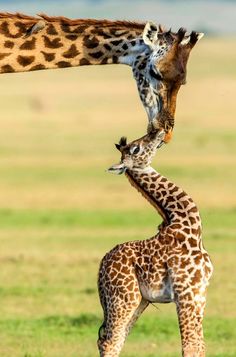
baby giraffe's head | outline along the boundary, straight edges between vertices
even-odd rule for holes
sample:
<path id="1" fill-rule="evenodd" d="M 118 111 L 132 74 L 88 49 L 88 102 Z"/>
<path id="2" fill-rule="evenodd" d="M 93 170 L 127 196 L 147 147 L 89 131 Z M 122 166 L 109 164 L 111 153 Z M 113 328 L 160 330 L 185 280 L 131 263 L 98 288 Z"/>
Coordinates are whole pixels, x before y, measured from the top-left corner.
<path id="1" fill-rule="evenodd" d="M 120 163 L 112 166 L 107 170 L 116 174 L 122 174 L 127 170 L 131 171 L 132 170 L 143 170 L 150 166 L 152 160 L 158 148 L 162 145 L 165 134 L 164 130 L 160 131 L 153 131 L 142 137 L 127 144 L 127 140 L 124 136 L 120 139 L 119 144 L 115 144 L 116 148 L 121 152 L 121 159 Z"/>

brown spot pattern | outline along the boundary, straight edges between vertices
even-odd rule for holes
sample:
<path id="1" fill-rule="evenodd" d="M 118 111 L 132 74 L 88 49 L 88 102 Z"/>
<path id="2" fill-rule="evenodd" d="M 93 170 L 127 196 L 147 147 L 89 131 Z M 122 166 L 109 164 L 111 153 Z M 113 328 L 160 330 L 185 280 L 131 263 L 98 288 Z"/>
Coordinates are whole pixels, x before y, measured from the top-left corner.
<path id="1" fill-rule="evenodd" d="M 89 62 L 86 58 L 82 58 L 80 61 L 80 66 L 86 65 L 90 65 L 91 64 L 90 61 Z"/>
<path id="2" fill-rule="evenodd" d="M 40 52 L 42 53 L 44 57 L 47 62 L 52 62 L 55 58 L 55 54 L 54 53 L 50 53 L 42 51 Z"/>
<path id="3" fill-rule="evenodd" d="M 5 41 L 4 45 L 7 49 L 8 48 L 12 49 L 14 46 L 14 42 L 10 41 Z"/>
<path id="4" fill-rule="evenodd" d="M 48 35 L 58 35 L 58 33 L 54 25 L 53 24 L 49 24 L 47 27 L 46 31 Z"/>
<path id="5" fill-rule="evenodd" d="M 23 67 L 26 67 L 34 62 L 35 58 L 34 56 L 23 56 L 19 55 L 17 58 L 18 63 Z"/>
<path id="6" fill-rule="evenodd" d="M 85 36 L 84 37 L 83 43 L 85 47 L 89 49 L 93 49 L 97 47 L 98 47 L 99 43 L 99 41 L 94 35 L 91 39 L 89 35 L 87 35 Z"/>
<path id="7" fill-rule="evenodd" d="M 100 51 L 96 51 L 98 52 L 89 53 L 89 56 L 95 59 L 97 59 L 101 58 L 104 54 L 104 53 Z"/>
<path id="8" fill-rule="evenodd" d="M 9 56 L 10 55 L 12 54 L 10 53 L 0 53 L 0 60 L 1 60 Z"/>
<path id="9" fill-rule="evenodd" d="M 46 66 L 42 64 L 38 64 L 34 66 L 29 70 L 32 71 L 41 70 L 46 69 Z"/>
<path id="10" fill-rule="evenodd" d="M 76 45 L 74 44 L 72 44 L 68 50 L 63 53 L 63 57 L 66 58 L 71 59 L 69 58 L 73 58 L 79 55 L 80 53 L 77 49 Z"/>
<path id="11" fill-rule="evenodd" d="M 51 40 L 49 37 L 44 35 L 43 37 L 44 39 L 44 44 L 46 48 L 54 49 L 62 47 L 63 45 L 60 38 L 56 38 Z"/>
<path id="12" fill-rule="evenodd" d="M 57 65 L 60 69 L 61 68 L 71 67 L 71 66 L 70 62 L 64 61 L 59 61 L 58 63 L 57 61 Z"/>
<path id="13" fill-rule="evenodd" d="M 8 65 L 5 65 L 1 67 L 1 72 L 4 73 L 11 73 L 15 72 L 14 68 L 12 66 Z"/>
<path id="14" fill-rule="evenodd" d="M 31 50 L 35 49 L 36 43 L 36 38 L 34 37 L 30 40 L 28 40 L 23 43 L 20 47 L 20 50 Z"/>

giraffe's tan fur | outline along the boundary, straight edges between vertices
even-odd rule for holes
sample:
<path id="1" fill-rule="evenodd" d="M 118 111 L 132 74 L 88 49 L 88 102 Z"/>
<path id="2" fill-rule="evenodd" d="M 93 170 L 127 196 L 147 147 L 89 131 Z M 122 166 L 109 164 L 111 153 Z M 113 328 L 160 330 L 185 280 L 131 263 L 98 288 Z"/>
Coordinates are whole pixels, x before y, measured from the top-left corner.
<path id="1" fill-rule="evenodd" d="M 133 73 L 136 80 L 140 96 L 148 115 L 150 131 L 154 127 L 159 130 L 164 129 L 166 133 L 165 142 L 170 139 L 174 123 L 176 97 L 181 84 L 185 81 L 187 60 L 191 49 L 198 40 L 198 34 L 194 32 L 190 36 L 186 36 L 182 28 L 176 34 L 170 31 L 164 32 L 154 24 L 123 21 L 117 21 L 82 19 L 73 20 L 63 17 L 50 17 L 44 14 L 36 17 L 19 14 L 0 13 L 0 73 L 9 73 L 90 65 L 119 64 L 126 64 L 132 67 Z M 182 39 L 185 43 L 181 44 Z"/>
<path id="2" fill-rule="evenodd" d="M 205 357 L 205 349 L 203 337 L 202 323 L 206 298 L 206 289 L 213 270 L 209 256 L 203 246 L 201 236 L 202 232 L 200 215 L 196 205 L 187 193 L 149 166 L 158 146 L 162 139 L 162 135 L 153 132 L 127 145 L 124 137 L 116 147 L 121 151 L 121 162 L 109 169 L 117 173 L 125 172 L 131 184 L 140 191 L 161 214 L 164 220 L 155 236 L 147 240 L 128 242 L 117 246 L 103 257 L 99 271 L 98 284 L 100 299 L 104 312 L 104 322 L 100 330 L 98 344 L 101 357 L 117 357 L 132 326 L 139 316 L 143 312 L 150 302 L 166 303 L 175 301 L 178 316 L 182 342 L 183 357 Z"/>
<path id="3" fill-rule="evenodd" d="M 120 21 L 94 20 L 84 19 L 72 20 L 62 17 L 51 17 L 44 15 L 38 18 L 19 14 L 14 15 L 10 14 L 0 14 L 0 27 L 1 55 L 5 57 L 0 62 L 0 73 L 29 71 L 40 69 L 48 69 L 95 64 L 118 63 L 118 55 L 127 53 L 128 47 L 123 49 L 124 39 L 131 41 L 141 35 L 144 28 L 145 24 Z M 31 32 L 32 28 L 43 20 L 44 24 L 39 31 Z M 19 61 L 19 56 L 26 59 L 24 61 Z M 130 46 L 132 49 L 132 42 Z"/>

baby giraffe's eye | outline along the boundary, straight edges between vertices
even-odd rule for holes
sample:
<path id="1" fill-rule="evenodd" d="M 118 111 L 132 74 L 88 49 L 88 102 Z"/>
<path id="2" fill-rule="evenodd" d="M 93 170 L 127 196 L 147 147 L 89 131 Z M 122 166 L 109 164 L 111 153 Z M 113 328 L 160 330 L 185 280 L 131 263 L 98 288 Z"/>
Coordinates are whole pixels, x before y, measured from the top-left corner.
<path id="1" fill-rule="evenodd" d="M 130 153 L 133 154 L 138 154 L 139 150 L 140 152 L 140 147 L 138 146 L 134 146 L 130 148 Z"/>

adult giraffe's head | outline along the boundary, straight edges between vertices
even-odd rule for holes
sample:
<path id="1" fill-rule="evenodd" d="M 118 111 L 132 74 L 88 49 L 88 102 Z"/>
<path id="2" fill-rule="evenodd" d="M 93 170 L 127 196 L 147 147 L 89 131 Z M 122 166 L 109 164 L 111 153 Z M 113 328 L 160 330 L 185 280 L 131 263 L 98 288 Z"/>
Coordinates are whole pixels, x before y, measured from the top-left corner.
<path id="1" fill-rule="evenodd" d="M 158 148 L 159 148 L 163 141 L 165 134 L 164 130 L 152 130 L 144 136 L 129 143 L 127 143 L 127 139 L 124 137 L 120 138 L 119 144 L 115 144 L 116 148 L 121 152 L 121 160 L 119 164 L 114 165 L 107 170 L 117 174 L 121 174 L 128 170 L 143 170 L 147 169 L 150 165 L 153 158 Z"/>
<path id="2" fill-rule="evenodd" d="M 136 79 L 140 97 L 148 115 L 149 122 L 148 131 L 155 129 L 164 129 L 166 134 L 164 140 L 166 142 L 170 139 L 172 130 L 174 125 L 174 118 L 177 94 L 180 86 L 186 83 L 186 67 L 190 52 L 199 39 L 204 35 L 201 33 L 193 32 L 186 37 L 186 30 L 181 27 L 177 33 L 169 31 L 165 33 L 161 27 L 157 28 L 155 24 L 148 22 L 145 27 L 142 36 L 144 44 L 144 51 L 136 56 L 132 64 L 134 77 Z"/>

